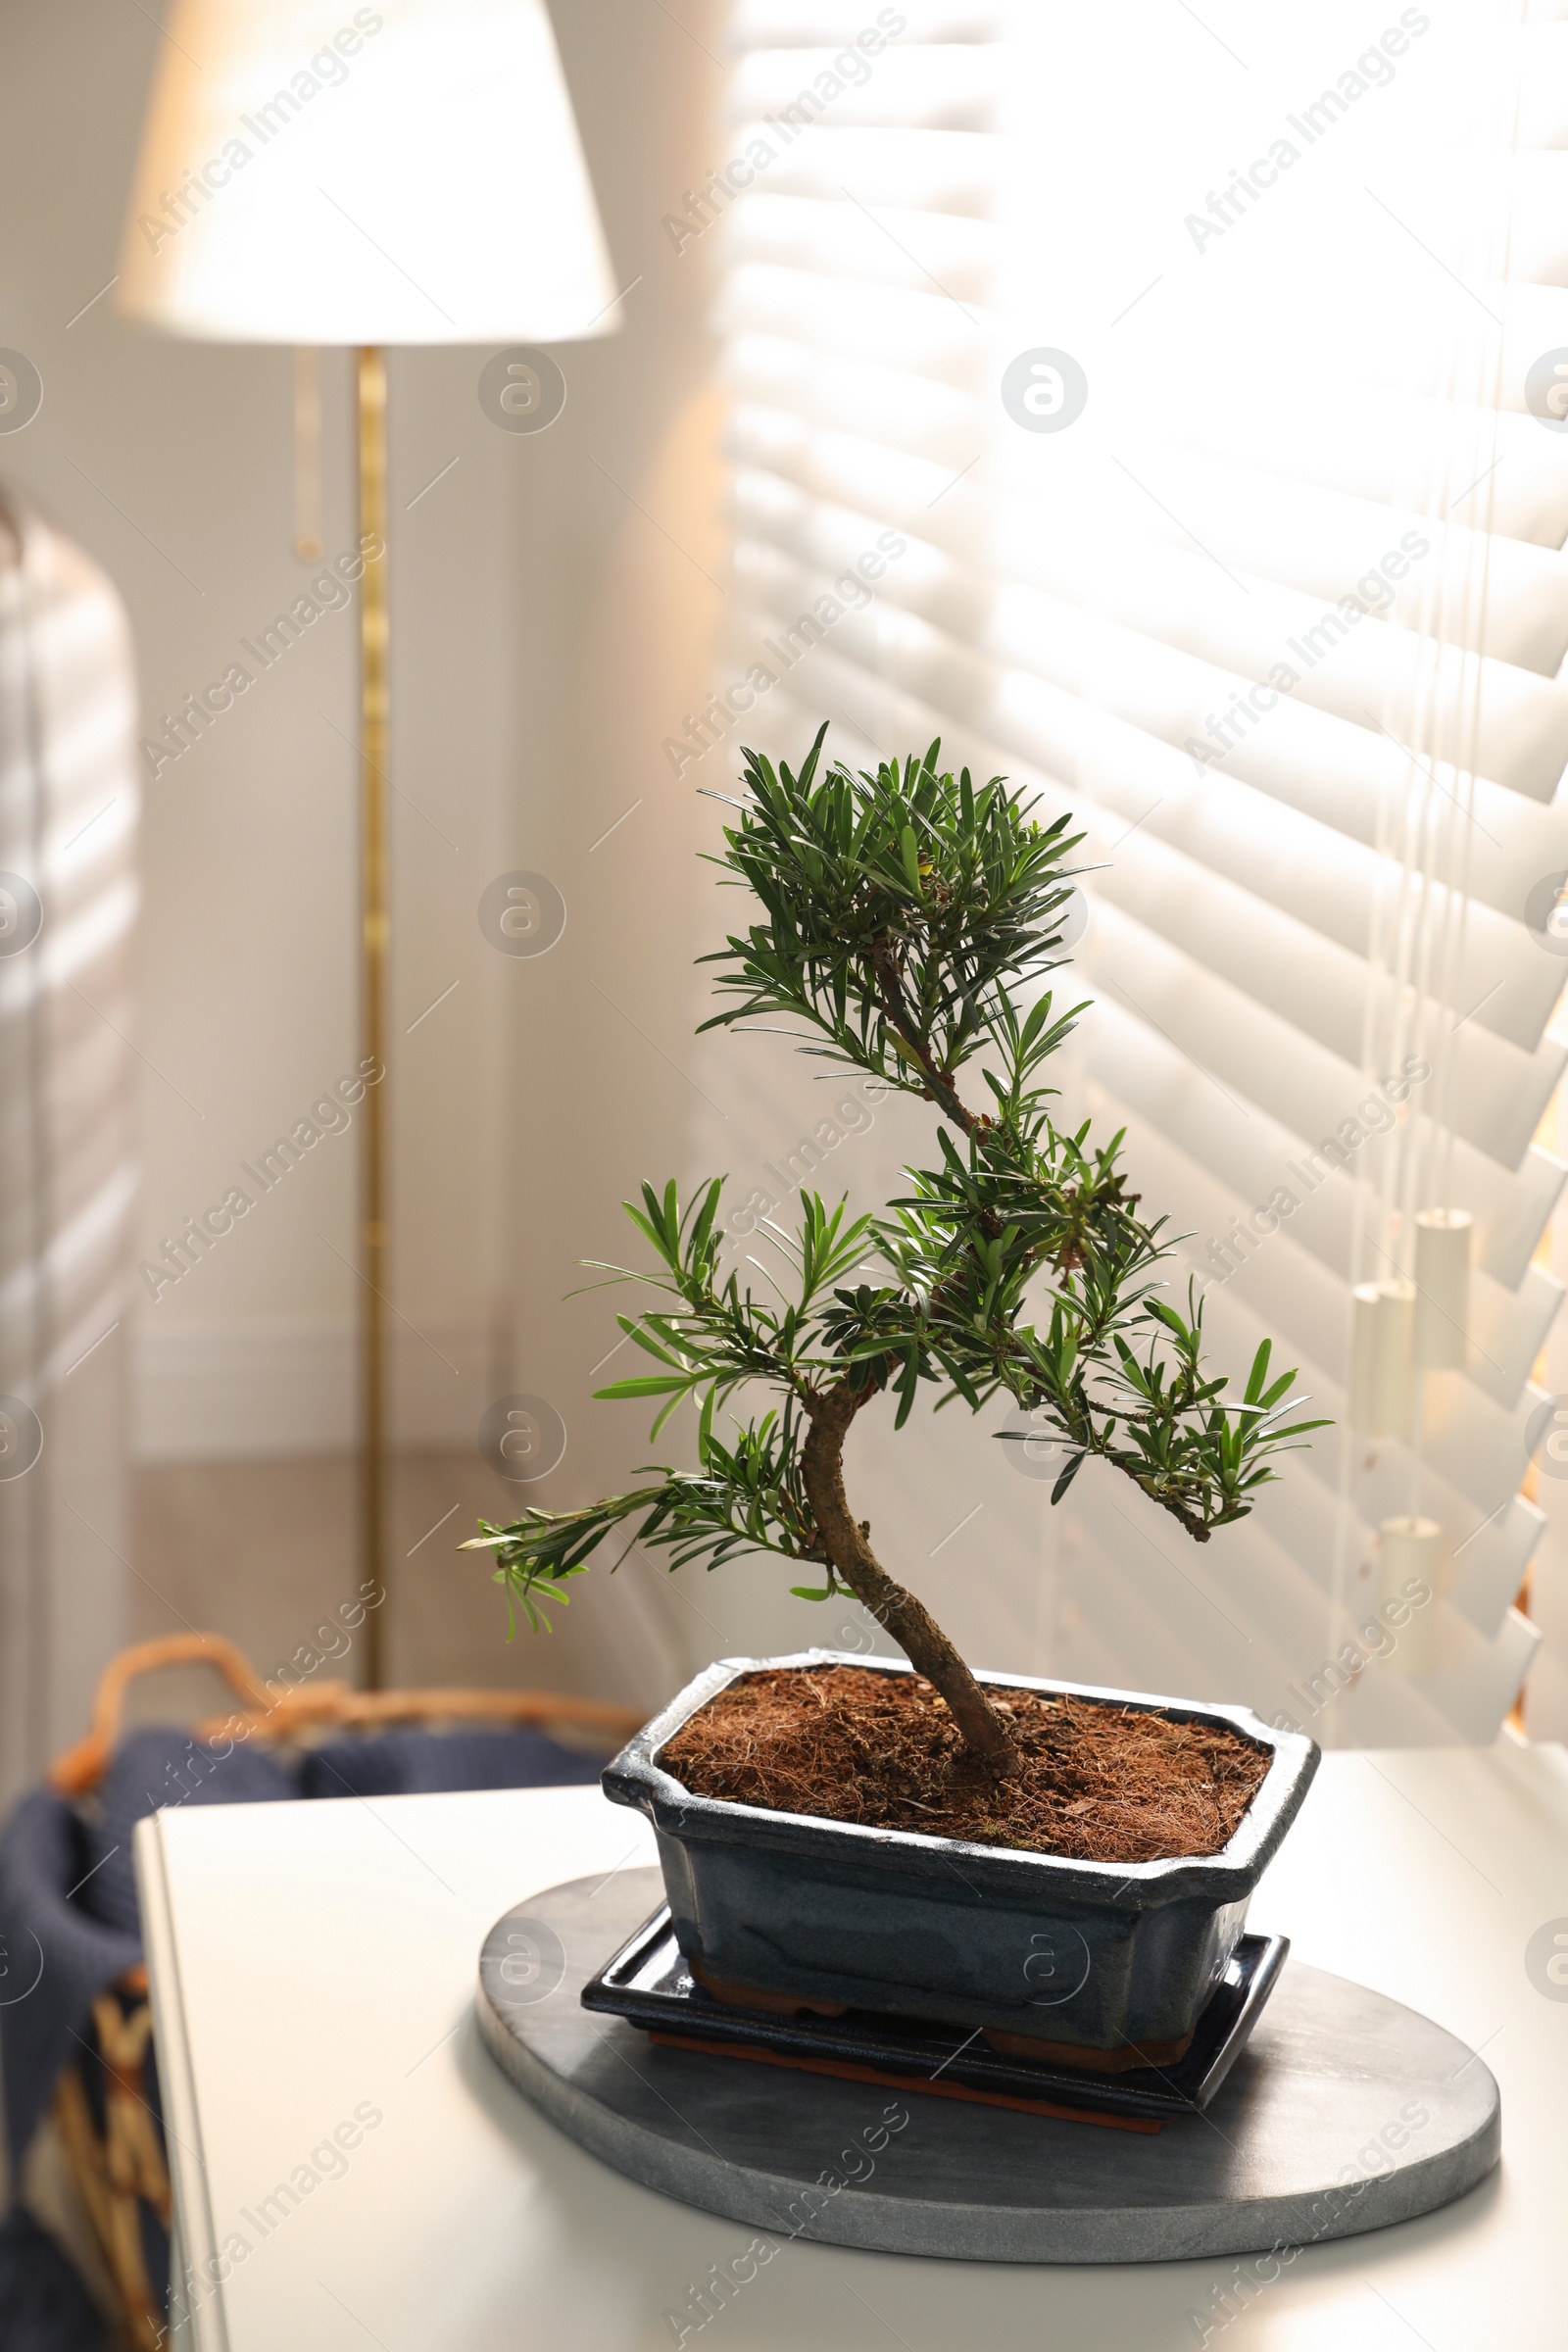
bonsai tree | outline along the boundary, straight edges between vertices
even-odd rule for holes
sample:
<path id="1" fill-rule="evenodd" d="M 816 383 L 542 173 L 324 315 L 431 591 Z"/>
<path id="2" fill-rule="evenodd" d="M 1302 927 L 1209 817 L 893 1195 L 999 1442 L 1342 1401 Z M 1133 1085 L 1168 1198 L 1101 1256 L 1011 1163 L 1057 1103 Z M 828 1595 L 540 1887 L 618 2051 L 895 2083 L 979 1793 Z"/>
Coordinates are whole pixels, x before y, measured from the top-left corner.
<path id="1" fill-rule="evenodd" d="M 760 918 L 710 957 L 722 1006 L 703 1028 L 788 1025 L 804 1052 L 931 1104 L 937 1118 L 935 1165 L 906 1170 L 907 1195 L 857 1219 L 804 1189 L 794 1231 L 768 1219 L 757 1228 L 780 1267 L 778 1296 L 760 1295 L 726 1255 L 719 1177 L 682 1203 L 673 1181 L 625 1208 L 656 1259 L 652 1272 L 604 1266 L 612 1282 L 651 1286 L 656 1301 L 616 1320 L 653 1365 L 597 1393 L 608 1399 L 661 1398 L 654 1438 L 686 1398 L 697 1403 L 696 1468 L 656 1467 L 648 1484 L 567 1512 L 531 1507 L 504 1528 L 486 1522 L 466 1547 L 494 1550 L 497 1580 L 532 1622 L 618 1525 L 677 1566 L 765 1550 L 811 1566 L 817 1581 L 790 1588 L 813 1601 L 853 1593 L 942 1696 L 970 1754 L 1002 1776 L 1020 1766 L 1007 1724 L 924 1603 L 887 1570 L 845 1490 L 845 1444 L 862 1412 L 891 1408 L 902 1429 L 924 1383 L 976 1413 L 1004 1393 L 1061 1442 L 1066 1457 L 1051 1497 L 1057 1504 L 1091 1455 L 1128 1477 L 1197 1541 L 1244 1515 L 1274 1455 L 1322 1422 L 1284 1421 L 1294 1371 L 1270 1379 L 1270 1343 L 1261 1344 L 1239 1400 L 1202 1368 L 1201 1303 L 1190 1282 L 1186 1314 L 1159 1295 L 1163 1219 L 1146 1222 L 1118 1165 L 1122 1134 L 1102 1145 L 1054 1125 L 1040 1075 L 1083 1006 L 1058 1011 L 1052 993 L 1028 994 L 1054 963 L 1081 836 L 1037 820 L 995 779 L 982 787 L 938 769 L 939 747 L 866 774 L 819 764 L 825 726 L 798 774 L 748 752 L 737 814 L 715 862 L 760 902 Z M 774 1401 L 743 1423 L 725 1408 L 759 1390 Z"/>

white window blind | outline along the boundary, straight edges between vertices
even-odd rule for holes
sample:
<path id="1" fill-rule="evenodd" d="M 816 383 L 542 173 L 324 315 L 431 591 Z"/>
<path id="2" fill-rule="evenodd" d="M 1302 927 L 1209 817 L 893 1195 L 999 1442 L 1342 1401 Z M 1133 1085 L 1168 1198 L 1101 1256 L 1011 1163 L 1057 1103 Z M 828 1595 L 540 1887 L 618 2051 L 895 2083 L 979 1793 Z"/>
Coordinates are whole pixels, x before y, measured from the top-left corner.
<path id="1" fill-rule="evenodd" d="M 1551 915 L 1567 864 L 1568 439 L 1550 405 L 1568 350 L 1568 25 L 1558 5 L 1331 6 L 1287 25 L 1264 5 L 997 8 L 972 0 L 742 0 L 732 19 L 725 171 L 711 182 L 735 494 L 734 677 L 754 668 L 753 705 L 715 704 L 704 732 L 797 756 L 822 717 L 852 765 L 941 734 L 952 760 L 1001 772 L 1085 828 L 1087 924 L 1062 984 L 1090 1000 L 1065 1081 L 1069 1105 L 1128 1130 L 1127 1158 L 1151 1207 L 1170 1209 L 1220 1363 L 1235 1368 L 1267 1332 L 1336 1426 L 1179 1580 L 1141 1574 L 1146 1536 L 1111 1476 L 1078 1481 L 1063 1533 L 1063 1672 L 1240 1695 L 1334 1740 L 1491 1739 L 1520 1689 L 1538 1636 L 1513 1604 L 1540 1532 L 1529 1447 L 1547 1400 L 1531 1379 L 1562 1290 L 1538 1257 L 1565 1170 L 1538 1142 L 1568 1054 L 1553 1021 L 1565 973 Z M 1364 1640 L 1405 1523 L 1436 1529 L 1415 1554 L 1443 1591 L 1395 1640 Z M 889 557 L 869 600 L 848 568 L 878 546 Z M 1433 1267 L 1467 1232 L 1469 1269 L 1446 1289 Z"/>

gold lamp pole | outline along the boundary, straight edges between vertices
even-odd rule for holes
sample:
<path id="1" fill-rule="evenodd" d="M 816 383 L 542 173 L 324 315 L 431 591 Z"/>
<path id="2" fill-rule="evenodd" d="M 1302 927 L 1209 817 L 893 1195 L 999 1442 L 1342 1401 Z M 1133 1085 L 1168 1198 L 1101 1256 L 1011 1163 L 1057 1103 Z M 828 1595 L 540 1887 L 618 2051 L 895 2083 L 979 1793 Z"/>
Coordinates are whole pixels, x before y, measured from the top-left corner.
<path id="1" fill-rule="evenodd" d="M 387 808 L 387 764 L 389 748 L 386 386 L 384 354 L 367 346 L 357 352 L 359 530 L 380 549 L 364 570 L 361 603 L 361 1042 L 363 1055 L 383 1076 L 364 1094 L 360 1180 L 360 1315 L 359 1524 L 362 1587 L 381 1591 L 366 1619 L 366 1685 L 371 1691 L 385 1688 L 384 1620 L 390 1597 L 385 1572 L 386 1299 L 388 1267 L 386 1011 L 389 937 Z"/>

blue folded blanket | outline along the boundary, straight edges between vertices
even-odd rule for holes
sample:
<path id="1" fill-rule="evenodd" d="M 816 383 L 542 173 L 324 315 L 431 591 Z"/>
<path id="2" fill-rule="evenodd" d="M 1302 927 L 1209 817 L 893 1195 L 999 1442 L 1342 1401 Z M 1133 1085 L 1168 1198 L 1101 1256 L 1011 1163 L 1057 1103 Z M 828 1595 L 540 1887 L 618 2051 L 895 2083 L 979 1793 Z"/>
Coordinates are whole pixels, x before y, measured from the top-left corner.
<path id="1" fill-rule="evenodd" d="M 533 1730 L 522 1729 L 456 1732 L 435 1735 L 419 1731 L 393 1732 L 370 1740 L 342 1740 L 308 1751 L 301 1772 L 301 1793 L 308 1797 L 369 1796 L 398 1793 L 475 1791 L 509 1788 L 585 1785 L 599 1781 L 601 1764 Z"/>

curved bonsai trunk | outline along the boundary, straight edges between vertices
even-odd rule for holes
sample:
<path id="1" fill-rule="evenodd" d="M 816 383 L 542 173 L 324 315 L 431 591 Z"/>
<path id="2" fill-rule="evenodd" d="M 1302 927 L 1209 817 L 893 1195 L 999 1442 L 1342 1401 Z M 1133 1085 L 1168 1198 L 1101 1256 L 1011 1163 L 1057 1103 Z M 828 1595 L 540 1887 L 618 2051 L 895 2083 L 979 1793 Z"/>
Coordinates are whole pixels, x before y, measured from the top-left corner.
<path id="1" fill-rule="evenodd" d="M 843 1441 L 862 1400 L 842 1383 L 813 1396 L 807 1406 L 810 1427 L 802 1457 L 805 1487 L 832 1568 L 943 1697 L 966 1745 L 1000 1776 L 1012 1777 L 1020 1770 L 1020 1760 L 1007 1730 L 959 1653 L 920 1600 L 887 1574 L 871 1550 L 864 1532 L 852 1515 L 842 1477 Z"/>

